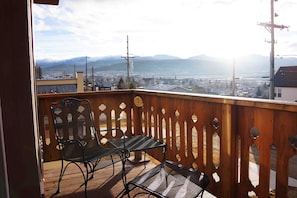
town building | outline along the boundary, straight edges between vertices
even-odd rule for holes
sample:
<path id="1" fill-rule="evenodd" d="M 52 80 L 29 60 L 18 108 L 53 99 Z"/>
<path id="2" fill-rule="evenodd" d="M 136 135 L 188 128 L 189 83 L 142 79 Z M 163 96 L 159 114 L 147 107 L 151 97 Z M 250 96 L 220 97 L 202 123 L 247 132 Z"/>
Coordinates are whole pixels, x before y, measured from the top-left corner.
<path id="1" fill-rule="evenodd" d="M 55 93 L 74 92 L 82 92 L 84 91 L 83 72 L 77 72 L 75 78 L 71 78 L 53 79 L 47 79 L 37 80 L 37 92 L 38 94 L 47 93 Z"/>
<path id="2" fill-rule="evenodd" d="M 276 73 L 274 78 L 275 88 L 275 100 L 290 101 L 297 102 L 297 66 L 282 66 L 284 67 L 280 67 Z"/>

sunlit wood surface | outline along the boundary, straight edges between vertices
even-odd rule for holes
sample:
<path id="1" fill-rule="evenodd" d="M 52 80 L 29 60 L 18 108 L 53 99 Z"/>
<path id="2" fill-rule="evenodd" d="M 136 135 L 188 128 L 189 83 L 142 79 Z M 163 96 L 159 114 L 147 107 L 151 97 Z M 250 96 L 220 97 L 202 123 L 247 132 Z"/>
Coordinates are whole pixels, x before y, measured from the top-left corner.
<path id="1" fill-rule="evenodd" d="M 44 170 L 45 192 L 45 197 L 84 197 L 84 190 L 83 179 L 82 175 L 77 167 L 73 165 L 69 166 L 65 173 L 65 174 L 61 183 L 61 192 L 55 195 L 57 188 L 58 178 L 60 170 L 61 165 L 61 161 L 50 162 L 44 163 Z M 97 170 L 93 179 L 89 181 L 88 186 L 88 198 L 98 197 L 102 197 L 106 198 L 111 197 L 116 197 L 123 189 L 123 184 L 121 175 L 122 171 L 122 164 L 119 160 L 119 162 L 115 163 L 115 172 L 112 176 L 112 166 L 108 166 L 102 169 Z M 129 163 L 126 164 L 127 180 L 129 180 L 155 166 L 155 164 L 151 161 L 146 164 L 146 169 L 143 164 L 137 165 Z M 132 195 L 138 191 L 136 190 L 129 195 Z"/>
<path id="2" fill-rule="evenodd" d="M 84 186 L 82 185 L 83 181 L 82 175 L 76 166 L 69 166 L 65 174 L 61 183 L 61 193 L 55 194 L 57 190 L 58 175 L 60 174 L 61 161 L 55 161 L 44 163 L 45 198 L 55 197 L 66 198 L 84 198 Z M 88 198 L 99 198 L 97 197 L 112 198 L 116 197 L 123 191 L 123 184 L 121 175 L 122 171 L 122 164 L 120 161 L 115 163 L 115 172 L 112 176 L 112 166 L 108 166 L 104 168 L 100 169 L 95 172 L 95 177 L 89 181 L 88 186 Z M 136 165 L 129 162 L 126 163 L 127 179 L 128 181 L 133 179 L 138 175 L 143 173 L 154 167 L 159 162 L 152 158 L 147 156 L 150 160 L 147 164 L 140 164 Z M 212 195 L 209 192 L 205 191 L 203 197 L 206 198 L 216 198 Z M 136 188 L 130 194 L 131 197 L 140 192 L 142 192 L 140 189 Z M 140 194 L 142 195 L 137 195 L 137 198 L 145 197 L 149 197 L 149 195 Z M 126 194 L 124 197 L 125 198 L 129 197 Z"/>

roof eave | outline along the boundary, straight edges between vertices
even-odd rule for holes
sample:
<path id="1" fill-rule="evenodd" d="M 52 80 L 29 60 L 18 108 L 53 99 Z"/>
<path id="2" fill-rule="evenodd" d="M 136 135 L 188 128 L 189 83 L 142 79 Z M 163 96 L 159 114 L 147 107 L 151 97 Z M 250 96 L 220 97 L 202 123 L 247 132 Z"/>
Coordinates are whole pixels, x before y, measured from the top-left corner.
<path id="1" fill-rule="evenodd" d="M 59 4 L 59 0 L 34 0 L 34 3 L 39 4 L 43 4 L 58 5 Z"/>

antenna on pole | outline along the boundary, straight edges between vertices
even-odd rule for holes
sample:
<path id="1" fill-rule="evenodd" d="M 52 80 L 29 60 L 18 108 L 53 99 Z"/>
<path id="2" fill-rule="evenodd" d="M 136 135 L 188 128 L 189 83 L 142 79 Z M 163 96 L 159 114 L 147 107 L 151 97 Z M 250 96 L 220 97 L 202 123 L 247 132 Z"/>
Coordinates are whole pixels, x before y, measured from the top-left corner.
<path id="1" fill-rule="evenodd" d="M 127 82 L 130 83 L 130 59 L 135 57 L 129 55 L 129 43 L 128 34 L 127 36 L 127 49 L 126 56 L 122 56 L 121 58 L 124 58 L 126 60 L 127 68 Z"/>
<path id="2" fill-rule="evenodd" d="M 276 17 L 279 15 L 275 13 L 274 12 L 274 1 L 278 1 L 276 0 L 271 0 L 271 22 L 269 23 L 258 23 L 258 25 L 263 26 L 264 26 L 267 31 L 271 34 L 271 38 L 270 45 L 271 43 L 270 61 L 270 86 L 269 95 L 269 99 L 274 99 L 274 47 L 275 43 L 274 34 L 274 29 L 277 28 L 281 29 L 288 28 L 288 26 L 274 24 L 274 17 Z"/>

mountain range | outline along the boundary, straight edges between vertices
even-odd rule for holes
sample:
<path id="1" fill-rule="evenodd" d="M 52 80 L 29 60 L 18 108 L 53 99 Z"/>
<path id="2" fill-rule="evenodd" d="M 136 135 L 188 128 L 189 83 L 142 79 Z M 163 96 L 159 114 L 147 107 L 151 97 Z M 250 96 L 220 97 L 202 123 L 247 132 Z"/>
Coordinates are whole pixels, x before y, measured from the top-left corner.
<path id="1" fill-rule="evenodd" d="M 185 59 L 167 55 L 157 55 L 155 56 L 137 56 L 130 58 L 131 75 L 139 75 L 153 77 L 172 77 L 185 78 L 192 77 L 190 78 L 201 77 L 211 75 L 229 75 L 233 73 L 233 64 L 237 75 L 267 76 L 269 75 L 270 65 L 269 56 L 251 55 L 234 59 L 215 58 L 203 55 L 192 57 Z M 54 61 L 52 60 L 37 60 L 36 65 L 42 67 L 43 74 L 50 75 L 55 73 L 72 74 L 76 71 L 80 71 L 85 72 L 87 67 L 89 76 L 92 72 L 92 67 L 95 75 L 103 75 L 107 74 L 112 75 L 125 75 L 127 72 L 127 63 L 125 57 L 117 56 L 109 56 L 107 57 L 77 57 L 70 59 Z M 275 57 L 275 73 L 280 66 L 297 66 L 297 58 L 291 57 L 279 58 L 281 57 Z"/>

